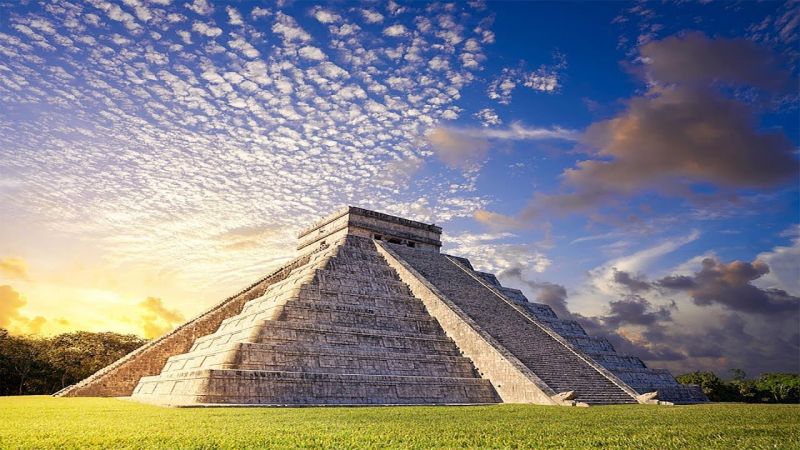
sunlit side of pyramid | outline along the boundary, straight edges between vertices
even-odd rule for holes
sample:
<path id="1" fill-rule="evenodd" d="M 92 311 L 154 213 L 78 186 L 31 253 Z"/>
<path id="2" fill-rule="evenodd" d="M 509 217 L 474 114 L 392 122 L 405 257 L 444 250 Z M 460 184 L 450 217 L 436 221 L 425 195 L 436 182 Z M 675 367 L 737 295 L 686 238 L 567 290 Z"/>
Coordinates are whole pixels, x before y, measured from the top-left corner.
<path id="1" fill-rule="evenodd" d="M 697 387 L 679 385 L 668 372 L 649 369 L 638 358 L 617 354 L 605 339 L 589 337 L 576 322 L 558 319 L 548 306 L 528 302 L 520 291 L 503 287 L 493 275 L 475 271 L 467 260 L 439 253 L 441 228 L 350 206 L 315 224 L 299 235 L 298 257 L 262 280 L 163 337 L 152 342 L 83 381 L 57 394 L 67 396 L 128 396 L 141 401 L 178 406 L 255 404 L 274 405 L 342 404 L 470 404 L 508 402 L 566 405 L 705 401 Z"/>

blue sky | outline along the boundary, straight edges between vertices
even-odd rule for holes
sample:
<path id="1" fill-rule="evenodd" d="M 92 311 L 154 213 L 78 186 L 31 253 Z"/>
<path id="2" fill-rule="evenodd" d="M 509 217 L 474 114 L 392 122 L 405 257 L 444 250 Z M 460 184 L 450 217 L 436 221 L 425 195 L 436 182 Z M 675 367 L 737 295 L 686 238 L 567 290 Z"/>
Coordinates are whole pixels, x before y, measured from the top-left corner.
<path id="1" fill-rule="evenodd" d="M 443 225 L 446 252 L 469 257 L 478 268 L 498 272 L 505 283 L 610 337 L 617 347 L 675 371 L 740 367 L 752 372 L 800 369 L 800 252 L 798 244 L 798 29 L 800 5 L 796 2 L 421 3 L 289 2 L 275 3 L 167 0 L 0 2 L 0 326 L 19 332 L 55 333 L 72 329 L 113 330 L 154 335 L 199 312 L 292 256 L 296 231 L 346 203 Z"/>

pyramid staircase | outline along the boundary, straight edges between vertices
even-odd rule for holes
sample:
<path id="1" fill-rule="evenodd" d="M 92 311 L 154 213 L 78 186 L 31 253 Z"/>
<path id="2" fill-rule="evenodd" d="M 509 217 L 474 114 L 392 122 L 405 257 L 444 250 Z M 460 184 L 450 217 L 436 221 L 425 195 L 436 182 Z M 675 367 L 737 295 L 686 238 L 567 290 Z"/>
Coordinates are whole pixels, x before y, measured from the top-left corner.
<path id="1" fill-rule="evenodd" d="M 400 258 L 437 289 L 440 294 L 450 300 L 485 332 L 490 335 L 555 393 L 574 391 L 574 400 L 591 405 L 637 403 L 638 394 L 611 373 L 566 342 L 548 327 L 493 289 L 471 268 L 465 260 L 438 253 L 415 251 L 402 246 L 383 244 L 396 256 Z"/>
<path id="2" fill-rule="evenodd" d="M 296 268 L 286 279 L 270 286 L 264 295 L 246 303 L 240 313 L 223 321 L 216 333 L 197 339 L 189 352 L 170 357 L 159 375 L 142 378 L 132 394 L 133 399 L 169 405 L 226 404 L 271 404 L 275 405 L 332 404 L 453 404 L 492 403 L 500 401 L 489 381 L 480 378 L 469 359 L 460 355 L 458 348 L 380 256 L 371 240 L 347 235 L 340 242 L 314 253 L 306 265 Z"/>

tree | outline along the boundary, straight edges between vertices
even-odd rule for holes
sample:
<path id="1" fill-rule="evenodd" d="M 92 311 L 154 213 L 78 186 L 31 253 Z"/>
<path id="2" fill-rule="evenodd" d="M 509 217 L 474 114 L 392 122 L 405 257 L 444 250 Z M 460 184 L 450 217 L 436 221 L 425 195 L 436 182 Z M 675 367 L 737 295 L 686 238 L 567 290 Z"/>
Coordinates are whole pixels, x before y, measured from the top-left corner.
<path id="1" fill-rule="evenodd" d="M 785 403 L 796 403 L 800 402 L 800 374 L 780 373 L 769 373 L 762 375 L 759 379 L 755 380 L 755 386 L 763 396 L 762 401 Z"/>
<path id="2" fill-rule="evenodd" d="M 707 397 L 712 401 L 737 401 L 739 398 L 737 391 L 730 385 L 726 383 L 714 373 L 710 372 L 703 372 L 698 371 L 678 376 L 676 379 L 680 384 L 694 384 L 699 385 Z"/>
<path id="3" fill-rule="evenodd" d="M 9 372 L 9 376 L 4 384 L 4 391 L 21 395 L 25 392 L 24 388 L 31 372 L 37 364 L 38 360 L 37 356 L 40 349 L 36 339 L 26 336 L 12 336 L 7 333 L 0 341 L 0 352 L 3 356 L 3 362 L 5 366 L 5 371 Z"/>
<path id="4" fill-rule="evenodd" d="M 141 346 L 148 341 L 133 335 L 124 335 L 110 332 L 96 333 L 80 331 L 59 335 L 49 339 L 47 347 L 46 357 L 53 370 L 57 375 L 59 385 L 56 390 L 60 389 L 83 379 Z"/>
<path id="5" fill-rule="evenodd" d="M 103 333 L 79 332 L 67 333 L 48 338 L 33 336 L 12 336 L 5 330 L 0 329 L 0 395 L 48 394 L 81 380 L 141 346 L 147 341 L 137 336 L 107 332 Z"/>

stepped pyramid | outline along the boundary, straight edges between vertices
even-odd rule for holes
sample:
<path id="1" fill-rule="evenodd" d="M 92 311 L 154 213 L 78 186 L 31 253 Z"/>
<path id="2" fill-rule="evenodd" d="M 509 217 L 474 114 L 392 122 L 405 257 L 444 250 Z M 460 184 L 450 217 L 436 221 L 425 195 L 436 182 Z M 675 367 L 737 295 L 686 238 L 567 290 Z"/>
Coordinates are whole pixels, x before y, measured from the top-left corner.
<path id="1" fill-rule="evenodd" d="M 61 396 L 130 396 L 135 400 L 173 406 L 213 405 L 406 404 L 479 404 L 503 402 L 575 405 L 676 402 L 689 403 L 707 400 L 696 386 L 680 386 L 668 372 L 647 368 L 638 358 L 617 354 L 606 339 L 589 337 L 576 321 L 560 320 L 547 305 L 531 303 L 517 290 L 503 287 L 493 275 L 474 270 L 467 260 L 439 253 L 441 227 L 348 206 L 300 233 L 297 257 L 273 273 L 159 339 L 153 341 L 79 383 L 56 393 Z"/>

